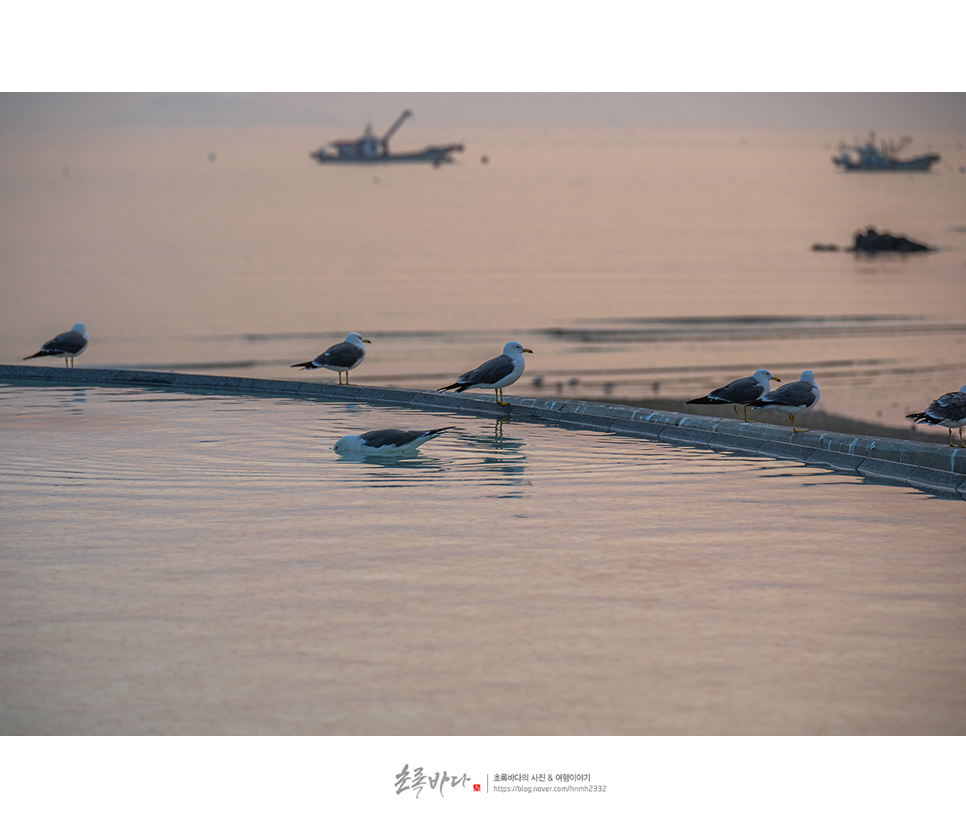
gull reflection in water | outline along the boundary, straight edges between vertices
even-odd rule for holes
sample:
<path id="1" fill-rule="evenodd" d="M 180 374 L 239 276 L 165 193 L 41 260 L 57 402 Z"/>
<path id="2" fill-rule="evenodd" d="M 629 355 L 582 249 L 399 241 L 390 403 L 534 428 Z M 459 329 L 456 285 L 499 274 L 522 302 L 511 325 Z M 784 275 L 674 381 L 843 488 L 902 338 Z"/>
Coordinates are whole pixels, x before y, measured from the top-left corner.
<path id="1" fill-rule="evenodd" d="M 84 413 L 89 389 L 86 386 L 81 388 L 69 388 L 57 393 L 55 400 L 55 406 L 62 408 L 69 413 L 76 414 L 80 414 Z"/>
<path id="2" fill-rule="evenodd" d="M 522 489 L 530 484 L 526 478 L 527 464 L 527 457 L 524 451 L 526 441 L 512 435 L 506 435 L 504 427 L 513 420 L 505 418 L 499 418 L 495 421 L 492 434 L 465 435 L 466 449 L 473 453 L 470 457 L 459 459 L 460 467 L 465 470 L 472 466 L 474 478 L 486 484 L 511 489 L 491 497 L 506 498 L 523 498 L 527 495 Z"/>
<path id="3" fill-rule="evenodd" d="M 388 454 L 359 452 L 336 454 L 333 461 L 339 466 L 357 467 L 360 475 L 367 486 L 382 487 L 401 487 L 417 485 L 421 482 L 437 482 L 446 471 L 445 459 L 417 450 Z"/>

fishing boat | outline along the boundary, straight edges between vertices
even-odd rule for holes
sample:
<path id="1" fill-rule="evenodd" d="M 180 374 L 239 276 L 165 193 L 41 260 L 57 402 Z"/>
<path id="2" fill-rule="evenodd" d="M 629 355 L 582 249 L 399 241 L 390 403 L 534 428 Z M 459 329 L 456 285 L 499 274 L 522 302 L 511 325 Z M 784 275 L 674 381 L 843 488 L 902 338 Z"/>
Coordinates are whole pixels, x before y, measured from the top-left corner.
<path id="1" fill-rule="evenodd" d="M 908 136 L 903 136 L 896 142 L 885 140 L 876 145 L 874 132 L 870 132 L 869 140 L 861 145 L 839 144 L 840 155 L 832 158 L 833 163 L 847 171 L 928 171 L 933 164 L 940 160 L 940 155 L 932 153 L 901 160 L 898 155 L 913 140 Z"/>
<path id="2" fill-rule="evenodd" d="M 389 150 L 389 141 L 407 119 L 413 116 L 413 111 L 406 109 L 382 137 L 376 136 L 372 131 L 371 125 L 367 125 L 362 136 L 353 140 L 337 140 L 312 152 L 308 155 L 321 164 L 342 163 L 369 164 L 378 164 L 404 162 L 425 162 L 437 167 L 444 163 L 453 162 L 452 154 L 465 150 L 462 144 L 453 144 L 434 146 L 428 146 L 421 150 L 398 153 L 394 153 Z"/>

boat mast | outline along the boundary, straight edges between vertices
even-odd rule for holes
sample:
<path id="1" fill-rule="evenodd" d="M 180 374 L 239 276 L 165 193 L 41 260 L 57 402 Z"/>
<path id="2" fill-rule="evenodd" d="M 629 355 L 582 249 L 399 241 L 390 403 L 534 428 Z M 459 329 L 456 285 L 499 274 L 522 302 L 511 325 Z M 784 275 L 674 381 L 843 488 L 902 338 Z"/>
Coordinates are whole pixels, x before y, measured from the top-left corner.
<path id="1" fill-rule="evenodd" d="M 381 140 L 382 150 L 384 156 L 389 154 L 388 144 L 390 139 L 399 129 L 406 119 L 412 117 L 413 112 L 408 109 L 402 113 L 384 135 Z"/>

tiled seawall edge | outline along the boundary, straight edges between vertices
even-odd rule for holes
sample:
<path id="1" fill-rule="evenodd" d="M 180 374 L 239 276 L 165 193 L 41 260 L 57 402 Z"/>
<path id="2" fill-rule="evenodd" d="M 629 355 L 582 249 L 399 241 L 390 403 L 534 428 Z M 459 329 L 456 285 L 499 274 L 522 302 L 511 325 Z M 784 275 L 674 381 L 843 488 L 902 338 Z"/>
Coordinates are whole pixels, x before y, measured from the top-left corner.
<path id="1" fill-rule="evenodd" d="M 899 482 L 952 497 L 966 498 L 966 450 L 937 444 L 809 430 L 795 435 L 791 429 L 763 423 L 746 423 L 733 419 L 682 414 L 604 403 L 508 396 L 508 406 L 497 405 L 491 392 L 443 393 L 405 389 L 339 385 L 307 381 L 245 378 L 140 370 L 0 365 L 0 381 L 10 383 L 62 385 L 155 387 L 209 393 L 346 400 L 388 405 L 545 423 L 570 428 L 600 431 L 715 449 L 753 453 L 816 464 L 878 480 Z"/>

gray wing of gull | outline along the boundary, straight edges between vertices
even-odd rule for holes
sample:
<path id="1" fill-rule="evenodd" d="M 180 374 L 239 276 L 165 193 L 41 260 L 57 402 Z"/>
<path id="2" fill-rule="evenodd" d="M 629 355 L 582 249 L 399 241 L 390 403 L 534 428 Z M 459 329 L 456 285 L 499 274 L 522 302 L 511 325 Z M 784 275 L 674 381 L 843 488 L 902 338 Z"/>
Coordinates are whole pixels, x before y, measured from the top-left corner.
<path id="1" fill-rule="evenodd" d="M 87 339 L 80 333 L 72 330 L 60 334 L 44 344 L 41 350 L 42 352 L 75 353 L 82 349 L 87 343 Z"/>
<path id="2" fill-rule="evenodd" d="M 758 401 L 766 404 L 796 407 L 807 407 L 813 405 L 816 401 L 816 393 L 813 387 L 805 382 L 798 381 L 786 384 L 763 396 Z"/>
<path id="3" fill-rule="evenodd" d="M 951 392 L 941 396 L 931 403 L 925 410 L 925 414 L 932 419 L 956 421 L 966 419 L 966 392 Z"/>
<path id="4" fill-rule="evenodd" d="M 424 442 L 454 428 L 452 425 L 423 431 L 415 430 L 381 429 L 369 431 L 359 436 L 365 445 L 373 450 L 392 448 L 406 448 L 411 444 L 420 445 Z"/>
<path id="5" fill-rule="evenodd" d="M 709 393 L 707 398 L 717 398 L 729 403 L 744 404 L 752 402 L 758 398 L 764 392 L 764 387 L 754 377 L 746 377 L 732 382 Z"/>
<path id="6" fill-rule="evenodd" d="M 346 342 L 342 342 L 329 348 L 322 354 L 317 357 L 314 362 L 320 365 L 330 365 L 345 368 L 351 368 L 364 357 L 365 353 L 361 347 Z"/>
<path id="7" fill-rule="evenodd" d="M 387 429 L 380 429 L 367 432 L 361 435 L 362 440 L 370 447 L 377 448 L 388 446 L 395 446 L 400 447 L 426 435 L 434 433 L 433 431 L 426 431 Z"/>
<path id="8" fill-rule="evenodd" d="M 457 381 L 458 384 L 495 384 L 510 374 L 514 369 L 513 359 L 504 354 L 484 362 L 478 367 L 461 375 Z"/>

